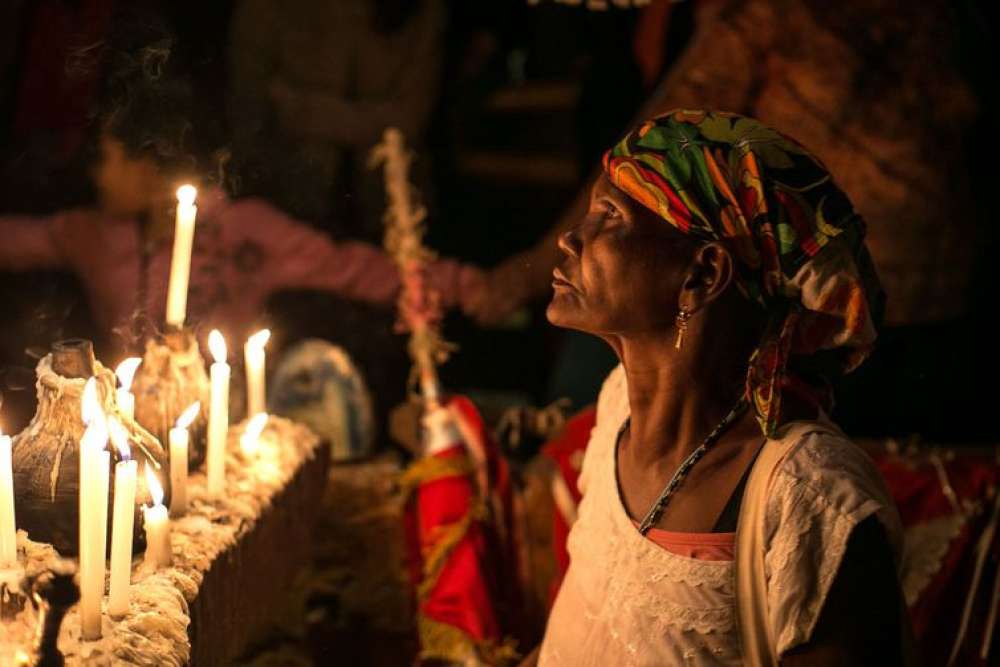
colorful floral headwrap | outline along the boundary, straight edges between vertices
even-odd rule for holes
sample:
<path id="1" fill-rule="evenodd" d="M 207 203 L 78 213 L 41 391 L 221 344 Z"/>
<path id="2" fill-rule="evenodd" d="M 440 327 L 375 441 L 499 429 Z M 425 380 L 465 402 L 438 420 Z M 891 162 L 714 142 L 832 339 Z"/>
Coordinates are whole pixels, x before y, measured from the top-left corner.
<path id="1" fill-rule="evenodd" d="M 770 317 L 768 327 L 749 364 L 746 390 L 763 432 L 769 436 L 782 422 L 782 392 L 791 391 L 829 409 L 831 397 L 826 378 L 857 368 L 872 350 L 884 308 L 884 295 L 864 244 L 865 224 L 821 162 L 793 140 L 751 118 L 723 112 L 676 110 L 643 123 L 604 155 L 604 167 L 611 182 L 680 231 L 698 240 L 723 242 L 736 259 L 736 285 L 747 298 L 763 307 Z"/>

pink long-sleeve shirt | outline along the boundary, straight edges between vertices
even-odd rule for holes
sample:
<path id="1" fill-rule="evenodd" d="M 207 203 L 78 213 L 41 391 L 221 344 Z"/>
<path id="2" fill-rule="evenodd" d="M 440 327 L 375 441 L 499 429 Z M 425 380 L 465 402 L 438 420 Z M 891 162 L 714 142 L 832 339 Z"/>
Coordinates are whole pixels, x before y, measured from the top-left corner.
<path id="1" fill-rule="evenodd" d="M 211 189 L 199 195 L 187 312 L 187 323 L 221 328 L 234 334 L 246 333 L 259 317 L 266 299 L 281 289 L 312 289 L 328 291 L 351 299 L 389 305 L 401 287 L 397 271 L 389 256 L 369 244 L 348 241 L 338 242 L 292 219 L 261 199 L 229 200 L 221 190 Z M 159 326 L 163 325 L 172 250 L 172 234 L 152 245 L 143 270 L 140 224 L 136 220 L 106 219 L 89 212 L 61 212 L 45 218 L 0 217 L 0 270 L 17 271 L 48 268 L 72 271 L 81 281 L 97 323 L 108 332 L 123 327 L 128 331 L 137 314 L 143 313 Z M 446 306 L 455 306 L 472 286 L 478 270 L 451 260 L 439 260 L 431 266 L 428 277 Z"/>

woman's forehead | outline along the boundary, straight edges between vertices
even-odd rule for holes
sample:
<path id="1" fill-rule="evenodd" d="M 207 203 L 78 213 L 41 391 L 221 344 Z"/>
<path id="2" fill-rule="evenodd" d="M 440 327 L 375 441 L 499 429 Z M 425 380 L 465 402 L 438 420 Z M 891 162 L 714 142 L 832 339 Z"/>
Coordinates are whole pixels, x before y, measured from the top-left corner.
<path id="1" fill-rule="evenodd" d="M 634 201 L 628 194 L 612 183 L 608 177 L 607 173 L 602 171 L 600 176 L 595 183 L 591 190 L 591 203 L 602 197 L 608 198 L 624 206 L 631 207 Z"/>

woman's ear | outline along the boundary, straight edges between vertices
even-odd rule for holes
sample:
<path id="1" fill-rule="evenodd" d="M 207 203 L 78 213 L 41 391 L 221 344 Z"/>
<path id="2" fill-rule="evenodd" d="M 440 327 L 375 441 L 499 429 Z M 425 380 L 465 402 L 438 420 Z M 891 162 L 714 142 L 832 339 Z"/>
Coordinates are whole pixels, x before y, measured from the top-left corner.
<path id="1" fill-rule="evenodd" d="M 732 256 L 726 247 L 716 241 L 702 245 L 694 254 L 688 275 L 683 285 L 681 301 L 691 312 L 699 310 L 719 297 L 729 286 L 734 277 L 734 268 Z"/>

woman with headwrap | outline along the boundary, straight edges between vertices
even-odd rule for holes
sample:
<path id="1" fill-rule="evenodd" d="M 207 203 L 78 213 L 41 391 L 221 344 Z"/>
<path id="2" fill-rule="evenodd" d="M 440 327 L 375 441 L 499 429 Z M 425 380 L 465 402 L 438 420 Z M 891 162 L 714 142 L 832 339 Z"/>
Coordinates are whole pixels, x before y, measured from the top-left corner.
<path id="1" fill-rule="evenodd" d="M 874 344 L 885 301 L 863 242 L 864 224 L 821 163 L 796 142 L 750 118 L 716 112 L 674 111 L 644 123 L 608 152 L 585 218 L 559 239 L 564 258 L 554 272 L 554 295 L 547 314 L 554 324 L 595 334 L 612 346 L 622 363 L 604 383 L 579 483 L 584 495 L 568 543 L 571 562 L 551 614 L 537 660 L 546 665 L 895 664 L 904 662 L 908 624 L 896 578 L 901 532 L 895 508 L 872 462 L 826 416 L 831 406 L 827 378 L 858 366 Z"/>

